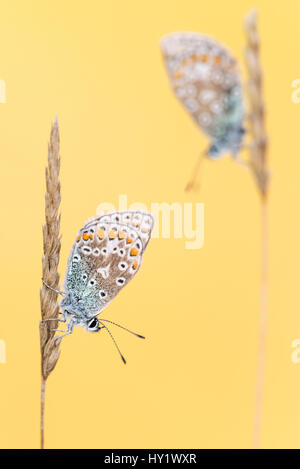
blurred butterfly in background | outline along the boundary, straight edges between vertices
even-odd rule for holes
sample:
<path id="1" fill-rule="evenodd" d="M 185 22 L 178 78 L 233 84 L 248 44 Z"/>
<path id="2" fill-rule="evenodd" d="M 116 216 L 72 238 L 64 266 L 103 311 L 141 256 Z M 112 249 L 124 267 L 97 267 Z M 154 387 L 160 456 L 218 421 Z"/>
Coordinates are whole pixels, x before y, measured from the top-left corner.
<path id="1" fill-rule="evenodd" d="M 161 42 L 161 46 L 171 84 L 176 95 L 202 131 L 209 137 L 211 144 L 205 155 L 211 159 L 218 159 L 225 153 L 230 152 L 235 159 L 241 148 L 245 131 L 243 125 L 244 113 L 241 80 L 237 63 L 228 50 L 211 38 L 197 33 L 173 33 L 164 37 Z M 186 190 L 194 188 L 201 158 L 198 163 L 191 181 L 187 186 Z"/>
<path id="2" fill-rule="evenodd" d="M 64 322 L 68 321 L 66 331 L 55 329 L 57 331 L 65 333 L 60 338 L 70 335 L 73 331 L 74 326 L 85 327 L 87 331 L 94 332 L 104 329 L 109 333 L 117 348 L 124 363 L 126 362 L 113 336 L 105 323 L 110 323 L 124 329 L 140 338 L 145 338 L 111 321 L 96 317 L 102 312 L 121 290 L 137 273 L 141 265 L 144 253 L 150 239 L 154 223 L 151 213 L 135 211 L 120 211 L 106 214 L 90 219 L 78 233 L 69 257 L 64 285 L 64 292 L 53 291 L 64 295 L 60 305 L 62 312 L 62 319 L 49 319 Z M 50 285 L 44 284 L 49 288 L 53 290 Z"/>

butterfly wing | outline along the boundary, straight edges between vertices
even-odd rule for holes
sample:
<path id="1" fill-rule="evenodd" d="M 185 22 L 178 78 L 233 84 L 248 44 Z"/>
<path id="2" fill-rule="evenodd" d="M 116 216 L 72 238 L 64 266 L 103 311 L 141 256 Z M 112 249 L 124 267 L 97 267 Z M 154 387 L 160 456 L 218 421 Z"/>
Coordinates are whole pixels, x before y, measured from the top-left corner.
<path id="1" fill-rule="evenodd" d="M 151 213 L 133 211 L 121 211 L 102 215 L 94 218 L 87 222 L 79 232 L 69 258 L 65 286 L 66 290 L 71 294 L 72 309 L 84 316 L 91 317 L 103 310 L 108 304 L 119 292 L 136 274 L 140 268 L 144 252 L 150 239 L 154 222 Z"/>
<path id="2" fill-rule="evenodd" d="M 227 137 L 228 129 L 237 128 L 237 132 L 242 127 L 243 113 L 243 107 L 240 75 L 237 63 L 226 48 L 209 37 L 194 33 L 173 33 L 162 39 L 162 50 L 171 84 L 176 95 L 191 116 L 204 133 L 208 135 L 212 141 L 217 141 Z"/>

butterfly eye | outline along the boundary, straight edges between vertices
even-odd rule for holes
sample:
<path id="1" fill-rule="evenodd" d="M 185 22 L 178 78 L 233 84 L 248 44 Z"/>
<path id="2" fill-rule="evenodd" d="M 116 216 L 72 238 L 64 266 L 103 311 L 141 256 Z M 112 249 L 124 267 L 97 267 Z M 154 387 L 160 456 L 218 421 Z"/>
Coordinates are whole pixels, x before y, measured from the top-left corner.
<path id="1" fill-rule="evenodd" d="M 91 279 L 89 283 L 92 287 L 93 286 L 96 284 L 96 281 L 93 279 Z"/>
<path id="2" fill-rule="evenodd" d="M 82 276 L 82 280 L 84 280 L 84 281 L 88 279 L 86 278 L 88 278 L 86 274 L 83 274 Z"/>
<path id="3" fill-rule="evenodd" d="M 101 252 L 102 252 L 103 255 L 106 255 L 107 253 L 107 249 L 105 248 L 103 248 Z"/>
<path id="4" fill-rule="evenodd" d="M 88 324 L 88 328 L 92 330 L 98 329 L 99 322 L 97 318 L 93 318 Z"/>
<path id="5" fill-rule="evenodd" d="M 74 262 L 79 262 L 80 258 L 77 254 L 75 256 L 74 254 L 73 261 Z"/>
<path id="6" fill-rule="evenodd" d="M 93 251 L 93 255 L 95 256 L 99 256 L 100 252 L 101 251 L 97 248 L 96 247 Z"/>
<path id="7" fill-rule="evenodd" d="M 117 278 L 116 283 L 118 286 L 124 285 L 125 283 L 125 278 L 121 277 L 119 278 Z"/>
<path id="8" fill-rule="evenodd" d="M 126 262 L 120 262 L 118 266 L 119 269 L 123 271 L 127 269 L 128 265 Z"/>
<path id="9" fill-rule="evenodd" d="M 100 290 L 99 292 L 99 296 L 101 299 L 105 299 L 107 296 L 107 292 L 103 290 Z"/>
<path id="10" fill-rule="evenodd" d="M 122 256 L 124 256 L 125 252 L 124 249 L 120 249 L 119 251 L 119 255 Z"/>

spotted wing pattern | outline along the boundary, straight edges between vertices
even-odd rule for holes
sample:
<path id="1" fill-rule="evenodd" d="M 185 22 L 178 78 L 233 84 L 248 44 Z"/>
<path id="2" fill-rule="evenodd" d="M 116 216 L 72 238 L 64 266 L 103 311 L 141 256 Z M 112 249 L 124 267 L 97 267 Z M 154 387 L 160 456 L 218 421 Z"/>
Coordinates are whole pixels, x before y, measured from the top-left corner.
<path id="1" fill-rule="evenodd" d="M 79 232 L 69 258 L 67 273 L 65 281 L 65 288 L 71 296 L 72 310 L 77 312 L 77 314 L 86 317 L 92 316 L 104 309 L 107 305 L 134 276 L 140 268 L 144 252 L 150 239 L 153 226 L 153 217 L 149 213 L 134 211 L 125 211 L 106 214 L 89 220 Z"/>
<path id="2" fill-rule="evenodd" d="M 171 84 L 176 95 L 199 127 L 213 140 L 221 139 L 232 126 L 240 126 L 243 118 L 243 110 L 240 75 L 236 61 L 225 47 L 209 37 L 195 33 L 174 33 L 164 37 L 161 44 Z"/>

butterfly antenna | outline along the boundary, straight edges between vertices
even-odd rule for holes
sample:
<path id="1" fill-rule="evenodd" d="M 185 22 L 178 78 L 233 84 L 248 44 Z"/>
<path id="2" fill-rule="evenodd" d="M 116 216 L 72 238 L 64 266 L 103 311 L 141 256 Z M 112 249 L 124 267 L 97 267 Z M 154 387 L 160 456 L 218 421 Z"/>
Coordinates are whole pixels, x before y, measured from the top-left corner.
<path id="1" fill-rule="evenodd" d="M 125 365 L 126 363 L 126 361 L 119 348 L 117 343 L 112 334 L 105 324 L 104 324 L 100 321 L 99 321 L 102 326 L 106 329 L 109 334 L 111 338 L 114 343 L 114 344 L 117 349 L 122 360 Z"/>
<path id="2" fill-rule="evenodd" d="M 106 319 L 101 319 L 101 321 L 104 321 L 112 324 L 115 325 L 120 328 L 134 335 L 139 338 L 145 339 L 145 337 L 130 330 L 119 324 Z"/>
<path id="3" fill-rule="evenodd" d="M 196 190 L 197 188 L 197 182 L 198 176 L 202 166 L 203 158 L 207 153 L 206 151 L 204 152 L 202 152 L 198 158 L 193 172 L 191 178 L 187 184 L 185 188 L 186 193 L 187 192 L 189 192 L 192 190 Z"/>

